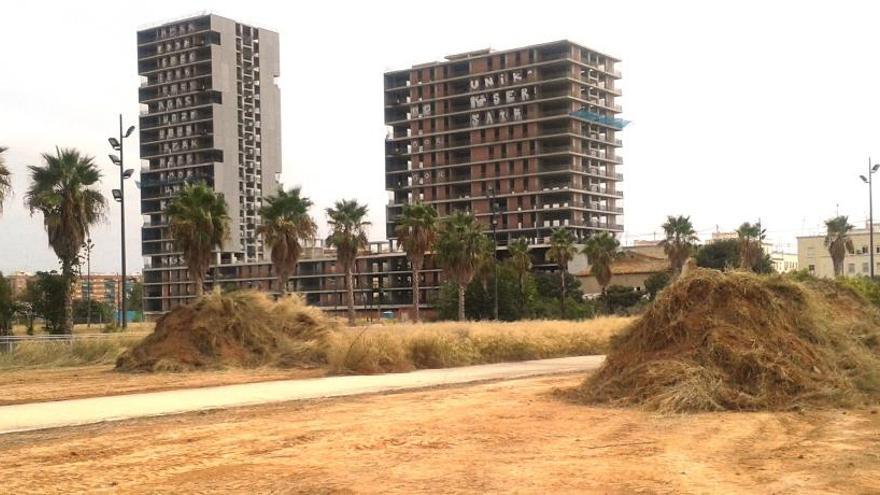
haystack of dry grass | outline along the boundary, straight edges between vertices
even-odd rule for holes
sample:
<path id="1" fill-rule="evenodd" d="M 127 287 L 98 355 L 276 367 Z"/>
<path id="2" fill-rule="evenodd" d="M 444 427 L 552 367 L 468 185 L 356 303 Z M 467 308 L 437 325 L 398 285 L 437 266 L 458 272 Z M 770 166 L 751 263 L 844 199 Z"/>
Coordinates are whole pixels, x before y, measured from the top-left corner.
<path id="1" fill-rule="evenodd" d="M 583 384 L 576 395 L 585 402 L 618 405 L 635 405 L 666 412 L 721 410 L 782 410 L 811 406 L 848 406 L 877 401 L 880 396 L 880 312 L 857 294 L 831 281 L 796 281 L 780 276 L 761 276 L 745 273 L 723 273 L 712 270 L 695 270 L 663 291 L 651 309 L 612 341 L 612 348 L 603 367 Z"/>
<path id="2" fill-rule="evenodd" d="M 116 366 L 118 370 L 133 371 L 166 371 L 226 367 L 254 367 L 267 365 L 285 367 L 320 363 L 326 360 L 326 338 L 333 325 L 319 309 L 307 306 L 298 296 L 290 296 L 274 302 L 265 294 L 254 291 L 241 291 L 229 293 L 211 293 L 191 304 L 180 306 L 165 315 L 157 322 L 156 329 L 139 344 L 119 357 Z"/>

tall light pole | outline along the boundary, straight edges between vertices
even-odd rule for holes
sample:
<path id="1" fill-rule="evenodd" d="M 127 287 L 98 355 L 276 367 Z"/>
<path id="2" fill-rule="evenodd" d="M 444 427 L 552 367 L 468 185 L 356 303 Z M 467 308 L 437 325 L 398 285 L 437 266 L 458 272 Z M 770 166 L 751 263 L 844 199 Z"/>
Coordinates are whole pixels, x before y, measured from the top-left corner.
<path id="1" fill-rule="evenodd" d="M 120 203 L 121 247 L 121 276 L 119 289 L 120 291 L 120 313 L 121 325 L 124 330 L 127 326 L 127 319 L 125 299 L 126 261 L 125 209 L 124 180 L 129 178 L 134 174 L 134 169 L 124 169 L 124 139 L 130 137 L 136 127 L 131 126 L 123 133 L 123 118 L 121 113 L 119 116 L 119 136 L 118 141 L 114 136 L 107 139 L 113 149 L 119 152 L 119 156 L 112 154 L 109 155 L 110 160 L 119 167 L 120 175 L 120 188 L 112 191 L 114 200 Z"/>
<path id="2" fill-rule="evenodd" d="M 494 187 L 489 186 L 488 191 L 488 197 L 490 204 L 492 233 L 493 241 L 493 255 L 494 261 L 493 266 L 494 270 L 493 305 L 493 316 L 495 321 L 498 321 L 499 317 L 498 285 L 497 238 L 497 220 L 496 199 Z"/>
<path id="3" fill-rule="evenodd" d="M 90 267 L 90 257 L 94 244 L 89 236 L 83 246 L 86 252 L 87 264 L 86 293 L 87 315 L 87 328 L 90 328 L 91 320 L 91 299 L 92 285 Z"/>
<path id="4" fill-rule="evenodd" d="M 875 277 L 874 253 L 875 255 L 874 241 L 873 203 L 872 192 L 872 177 L 880 168 L 880 164 L 872 164 L 869 156 L 868 165 L 868 171 L 867 176 L 859 176 L 868 185 L 869 193 L 869 258 L 870 268 L 869 272 L 872 279 Z"/>

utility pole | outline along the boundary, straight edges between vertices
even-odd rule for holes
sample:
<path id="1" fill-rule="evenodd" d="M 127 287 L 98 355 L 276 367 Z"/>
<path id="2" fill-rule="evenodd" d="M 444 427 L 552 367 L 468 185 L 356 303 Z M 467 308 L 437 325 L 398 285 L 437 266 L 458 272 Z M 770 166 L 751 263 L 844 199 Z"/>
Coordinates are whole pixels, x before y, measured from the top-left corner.
<path id="1" fill-rule="evenodd" d="M 83 247 L 85 248 L 87 260 L 86 294 L 87 314 L 87 328 L 90 328 L 91 320 L 91 300 L 92 286 L 90 266 L 90 257 L 91 251 L 94 245 L 90 237 L 88 237 Z"/>
<path id="2" fill-rule="evenodd" d="M 498 267 L 497 252 L 498 248 L 497 241 L 497 220 L 496 199 L 494 187 L 490 186 L 488 189 L 488 197 L 490 202 L 491 220 L 493 243 L 493 255 L 494 261 L 493 266 L 494 270 L 493 305 L 493 316 L 495 321 L 498 321 L 499 317 L 499 312 L 498 289 L 499 285 L 498 278 Z"/>
<path id="3" fill-rule="evenodd" d="M 869 264 L 870 262 L 869 272 L 872 280 L 875 276 L 875 266 L 874 257 L 875 253 L 874 242 L 873 202 L 872 193 L 872 177 L 880 168 L 880 164 L 876 164 L 872 165 L 870 156 L 869 158 L 868 163 L 868 171 L 867 176 L 859 176 L 863 181 L 868 184 L 869 194 L 869 223 L 868 227 L 869 231 Z"/>

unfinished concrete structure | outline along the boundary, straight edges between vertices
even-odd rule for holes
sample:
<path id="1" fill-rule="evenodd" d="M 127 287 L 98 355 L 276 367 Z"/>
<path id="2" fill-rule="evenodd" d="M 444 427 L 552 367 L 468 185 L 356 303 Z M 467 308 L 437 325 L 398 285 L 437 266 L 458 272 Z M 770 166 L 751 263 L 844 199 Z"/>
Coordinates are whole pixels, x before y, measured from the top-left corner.
<path id="1" fill-rule="evenodd" d="M 614 66 L 619 60 L 567 40 L 501 51 L 481 50 L 446 57 L 444 61 L 426 63 L 385 74 L 385 123 L 390 129 L 386 140 L 385 185 L 390 197 L 387 209 L 387 237 L 394 238 L 394 219 L 400 215 L 403 203 L 421 201 L 434 206 L 442 217 L 456 211 L 472 212 L 489 228 L 494 202 L 499 243 L 522 236 L 534 244 L 546 244 L 553 228 L 568 227 L 580 240 L 599 230 L 622 232 L 621 157 L 616 153 L 622 143 L 617 134 L 627 123 L 615 117 L 621 110 L 615 100 L 621 94 L 614 84 L 621 77 Z"/>
<path id="2" fill-rule="evenodd" d="M 192 293 L 191 285 L 174 283 L 188 280 L 183 262 L 169 235 L 164 211 L 168 201 L 188 183 L 203 181 L 225 197 L 231 218 L 231 236 L 216 255 L 216 265 L 223 266 L 261 262 L 266 256 L 262 241 L 256 234 L 262 197 L 275 191 L 281 166 L 280 121 L 280 93 L 275 81 L 279 74 L 279 43 L 277 33 L 243 24 L 215 15 L 202 15 L 142 30 L 137 33 L 138 73 L 143 77 L 138 99 L 144 107 L 140 118 L 140 157 L 145 163 L 141 176 L 141 211 L 144 217 L 142 252 L 144 258 L 145 312 L 166 311 Z"/>

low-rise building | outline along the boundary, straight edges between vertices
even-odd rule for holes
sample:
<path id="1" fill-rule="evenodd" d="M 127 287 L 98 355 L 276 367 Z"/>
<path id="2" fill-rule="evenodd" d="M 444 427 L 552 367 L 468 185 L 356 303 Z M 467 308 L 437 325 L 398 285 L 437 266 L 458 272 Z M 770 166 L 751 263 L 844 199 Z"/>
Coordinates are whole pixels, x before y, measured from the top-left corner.
<path id="1" fill-rule="evenodd" d="M 645 292 L 645 283 L 648 278 L 657 273 L 669 271 L 669 260 L 665 257 L 660 257 L 644 254 L 637 249 L 629 247 L 623 249 L 620 259 L 614 262 L 611 267 L 612 277 L 610 284 L 627 287 L 631 287 L 640 292 Z M 590 272 L 591 268 L 588 264 L 585 268 L 577 270 L 573 273 L 581 283 L 583 291 L 587 296 L 601 294 L 601 288 L 596 279 Z"/>
<path id="2" fill-rule="evenodd" d="M 825 234 L 798 237 L 798 264 L 802 269 L 806 269 L 812 274 L 818 277 L 834 277 L 833 263 L 828 249 L 825 245 Z M 849 235 L 853 242 L 854 252 L 845 256 L 843 267 L 843 276 L 870 276 L 870 229 L 866 228 L 852 230 Z M 875 250 L 875 273 L 880 275 L 880 239 L 879 235 L 880 231 L 875 224 L 874 228 Z"/>
<path id="3" fill-rule="evenodd" d="M 778 273 L 786 273 L 796 271 L 799 269 L 799 261 L 797 253 L 792 253 L 779 250 L 775 250 L 770 253 L 770 259 L 774 270 Z"/>

